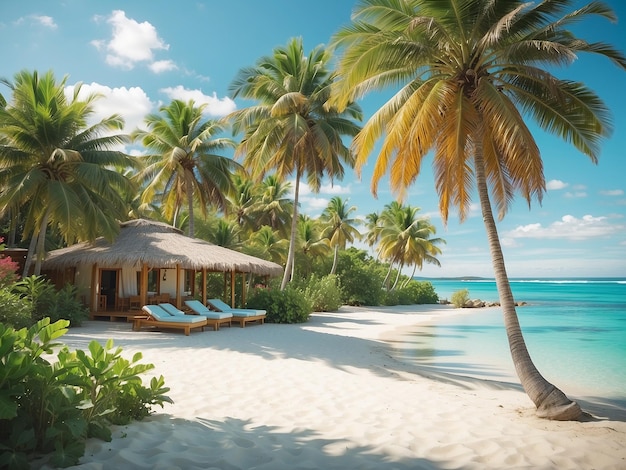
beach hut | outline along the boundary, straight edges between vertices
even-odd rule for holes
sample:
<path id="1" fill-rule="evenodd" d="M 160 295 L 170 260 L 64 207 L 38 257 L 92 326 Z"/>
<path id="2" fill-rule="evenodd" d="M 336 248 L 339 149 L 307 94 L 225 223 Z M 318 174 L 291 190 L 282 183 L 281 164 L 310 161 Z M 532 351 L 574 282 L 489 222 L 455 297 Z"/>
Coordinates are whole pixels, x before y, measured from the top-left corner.
<path id="1" fill-rule="evenodd" d="M 121 223 L 119 235 L 112 243 L 101 237 L 92 242 L 85 242 L 49 252 L 41 267 L 58 286 L 69 282 L 75 285 L 92 312 L 138 308 L 149 303 L 168 301 L 181 308 L 184 299 L 196 296 L 194 279 L 197 272 L 201 272 L 203 278 L 201 297 L 206 304 L 206 272 L 221 272 L 230 278 L 231 306 L 235 303 L 234 288 L 237 274 L 241 274 L 243 286 L 243 302 L 245 302 L 245 277 L 249 274 L 275 276 L 282 274 L 283 269 L 280 265 L 184 235 L 181 230 L 164 223 L 143 219 L 137 219 Z"/>

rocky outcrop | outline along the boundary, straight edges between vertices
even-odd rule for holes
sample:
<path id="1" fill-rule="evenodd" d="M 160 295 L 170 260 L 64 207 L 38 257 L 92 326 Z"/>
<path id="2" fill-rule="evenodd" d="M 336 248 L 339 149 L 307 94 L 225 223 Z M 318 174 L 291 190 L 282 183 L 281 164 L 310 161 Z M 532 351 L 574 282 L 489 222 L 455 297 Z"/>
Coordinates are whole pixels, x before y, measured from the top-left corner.
<path id="1" fill-rule="evenodd" d="M 489 301 L 484 301 L 480 299 L 471 299 L 464 304 L 462 308 L 476 308 L 495 307 L 499 307 L 501 303 L 497 301 L 487 302 Z M 527 302 L 521 301 L 519 302 L 515 302 L 515 306 L 518 307 L 527 305 Z M 446 299 L 442 299 L 439 303 L 442 304 L 449 305 L 452 303 Z"/>

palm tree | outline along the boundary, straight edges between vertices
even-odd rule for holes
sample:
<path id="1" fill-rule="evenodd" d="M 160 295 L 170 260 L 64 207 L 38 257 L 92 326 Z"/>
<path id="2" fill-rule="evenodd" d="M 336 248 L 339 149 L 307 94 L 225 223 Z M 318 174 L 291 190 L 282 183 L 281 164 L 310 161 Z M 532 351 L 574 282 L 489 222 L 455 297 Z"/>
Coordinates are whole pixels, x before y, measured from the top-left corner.
<path id="1" fill-rule="evenodd" d="M 289 251 L 281 288 L 285 288 L 290 278 L 294 260 L 297 226 L 300 182 L 304 176 L 314 192 L 319 190 L 323 175 L 332 179 L 343 179 L 344 171 L 342 163 L 353 166 L 353 156 L 342 140 L 342 136 L 355 136 L 359 128 L 352 120 L 361 118 L 360 107 L 348 102 L 341 113 L 327 103 L 333 78 L 328 68 L 331 57 L 331 53 L 320 45 L 305 57 L 301 39 L 292 39 L 286 46 L 275 48 L 273 55 L 260 58 L 254 67 L 241 69 L 230 87 L 233 96 L 256 100 L 258 104 L 232 113 L 234 133 L 244 132 L 237 154 L 244 156 L 244 166 L 251 169 L 253 175 L 262 178 L 267 171 L 275 171 L 280 181 L 295 173 L 295 190 L 293 212 L 291 220 Z"/>
<path id="2" fill-rule="evenodd" d="M 277 230 L 282 235 L 286 235 L 289 233 L 288 228 L 293 208 L 293 201 L 288 197 L 292 185 L 288 182 L 283 182 L 275 175 L 267 175 L 260 184 L 256 186 L 256 201 L 253 205 L 252 210 L 256 218 L 256 226 L 259 227 L 266 225 L 270 226 L 273 230 Z"/>
<path id="3" fill-rule="evenodd" d="M 413 273 L 410 278 L 414 275 L 416 268 L 422 268 L 424 262 L 440 266 L 437 255 L 441 254 L 441 250 L 437 245 L 446 242 L 442 239 L 430 237 L 436 233 L 436 228 L 426 219 L 416 217 L 420 209 L 409 205 L 405 206 L 395 201 L 385 206 L 381 215 L 378 233 L 380 238 L 378 251 L 380 258 L 390 260 L 390 269 L 389 274 L 394 263 L 398 264 L 396 280 L 390 290 L 395 289 L 403 267 L 407 265 L 413 266 Z"/>
<path id="4" fill-rule="evenodd" d="M 361 223 L 356 219 L 350 218 L 350 214 L 356 211 L 356 206 L 347 207 L 347 202 L 336 196 L 331 199 L 321 215 L 321 221 L 326 226 L 323 232 L 323 236 L 329 240 L 329 244 L 334 250 L 333 262 L 330 273 L 335 275 L 337 264 L 339 248 L 345 249 L 347 242 L 353 243 L 355 239 L 360 239 L 361 235 L 355 226 Z"/>
<path id="5" fill-rule="evenodd" d="M 265 225 L 251 235 L 246 246 L 247 253 L 269 261 L 272 261 L 279 264 L 285 262 L 287 250 L 287 240 L 281 237 L 278 232 L 274 230 L 268 225 Z"/>
<path id="6" fill-rule="evenodd" d="M 321 223 L 318 219 L 311 219 L 308 215 L 300 214 L 297 228 L 298 232 L 296 240 L 296 257 L 301 275 L 306 276 L 310 274 L 315 259 L 326 256 L 329 251 L 329 243 L 328 239 L 323 237 Z"/>
<path id="7" fill-rule="evenodd" d="M 1 79 L 12 91 L 12 102 L 0 110 L 0 208 L 10 210 L 14 218 L 21 208 L 27 208 L 23 237 L 32 234 L 23 275 L 29 275 L 36 252 L 34 274 L 39 275 L 45 250 L 46 230 L 52 223 L 68 244 L 78 240 L 92 240 L 101 235 L 112 239 L 119 230 L 118 221 L 126 218 L 127 207 L 121 195 L 135 190 L 128 178 L 116 171 L 115 167 L 133 168 L 136 163 L 131 157 L 113 148 L 127 142 L 127 137 L 119 133 L 124 125 L 120 115 L 113 115 L 92 125 L 88 124 L 97 95 L 91 95 L 79 101 L 81 84 L 75 85 L 72 97 L 65 96 L 66 76 L 58 84 L 51 71 L 41 76 L 36 71 L 32 73 L 24 70 L 16 74 L 13 82 Z"/>
<path id="8" fill-rule="evenodd" d="M 615 14 L 605 5 L 597 1 L 566 14 L 575 0 L 545 1 L 536 4 L 513 0 L 360 0 L 353 15 L 353 23 L 339 31 L 334 38 L 334 45 L 344 48 L 338 67 L 335 104 L 342 106 L 372 90 L 392 85 L 402 87 L 369 120 L 353 143 L 358 168 L 362 167 L 378 138 L 385 136 L 374 168 L 372 188 L 375 194 L 378 181 L 389 167 L 391 187 L 401 196 L 418 175 L 423 159 L 434 149 L 434 170 L 442 217 L 446 222 L 450 206 L 457 206 L 461 221 L 468 214 L 473 186 L 477 187 L 510 347 L 517 373 L 524 388 L 536 406 L 540 417 L 566 420 L 579 418 L 582 409 L 560 390 L 543 378 L 532 363 L 519 325 L 492 210 L 491 196 L 502 219 L 518 190 L 529 203 L 535 198 L 540 201 L 546 188 L 540 152 L 524 118 L 533 118 L 541 128 L 558 135 L 596 162 L 601 138 L 610 134 L 608 110 L 597 95 L 581 83 L 557 78 L 551 71 L 553 67 L 570 64 L 582 51 L 608 57 L 622 69 L 626 68 L 626 57 L 609 44 L 587 42 L 565 28 L 592 15 L 615 21 Z"/>
<path id="9" fill-rule="evenodd" d="M 222 211 L 226 208 L 226 195 L 232 188 L 231 174 L 240 166 L 230 158 L 215 153 L 236 146 L 232 139 L 217 136 L 225 131 L 223 124 L 215 120 L 203 120 L 203 111 L 205 105 L 196 106 L 193 100 L 186 102 L 174 100 L 168 105 L 160 107 L 161 114 L 150 114 L 145 119 L 148 130 L 138 129 L 133 132 L 132 138 L 141 141 L 145 147 L 155 153 L 142 157 L 145 162 L 145 169 L 137 175 L 138 181 L 147 182 L 142 194 L 142 203 L 151 204 L 158 193 L 165 217 L 175 225 L 178 213 L 185 204 L 188 212 L 188 236 L 195 237 L 194 199 L 205 216 L 208 205 L 212 204 Z"/>

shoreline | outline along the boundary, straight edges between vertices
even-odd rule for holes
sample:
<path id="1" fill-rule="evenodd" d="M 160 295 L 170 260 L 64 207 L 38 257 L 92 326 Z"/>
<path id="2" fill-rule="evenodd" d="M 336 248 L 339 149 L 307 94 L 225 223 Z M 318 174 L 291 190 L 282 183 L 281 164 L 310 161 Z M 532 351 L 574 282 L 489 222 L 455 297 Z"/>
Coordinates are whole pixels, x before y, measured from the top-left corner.
<path id="1" fill-rule="evenodd" d="M 142 362 L 156 365 L 151 375 L 163 375 L 174 402 L 143 421 L 114 428 L 112 443 L 90 439 L 80 465 L 71 468 L 92 469 L 155 468 L 292 469 L 411 469 L 462 468 L 467 469 L 538 468 L 590 468 L 603 469 L 622 468 L 626 463 L 626 418 L 596 403 L 595 411 L 580 403 L 596 417 L 583 422 L 552 422 L 536 418 L 531 401 L 514 384 L 446 374 L 405 364 L 394 358 L 384 337 L 391 331 L 446 316 L 464 314 L 442 305 L 375 308 L 342 307 L 339 312 L 315 313 L 307 323 L 294 325 L 264 324 L 192 333 L 188 338 L 178 332 L 132 331 L 128 323 L 92 321 L 71 330 L 59 340 L 72 348 L 86 349 L 92 338 L 102 342 L 112 338 L 128 357 L 140 350 L 143 354 Z"/>

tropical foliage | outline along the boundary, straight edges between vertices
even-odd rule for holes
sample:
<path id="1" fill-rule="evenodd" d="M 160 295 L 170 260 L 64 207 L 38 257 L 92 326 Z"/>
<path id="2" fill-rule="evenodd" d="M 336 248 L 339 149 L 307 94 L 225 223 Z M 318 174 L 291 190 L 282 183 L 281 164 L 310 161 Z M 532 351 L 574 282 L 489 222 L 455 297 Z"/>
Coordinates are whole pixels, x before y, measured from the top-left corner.
<path id="1" fill-rule="evenodd" d="M 29 461 L 48 454 L 50 464 L 56 467 L 66 467 L 77 464 L 84 453 L 86 439 L 92 437 L 111 441 L 111 424 L 125 424 L 132 420 L 142 419 L 150 414 L 152 406 L 172 401 L 164 394 L 170 390 L 164 386 L 164 377 L 153 377 L 148 386 L 143 385 L 140 375 L 155 368 L 152 364 L 140 364 L 142 353 L 136 353 L 130 361 L 122 356 L 122 348 L 114 348 L 111 340 L 104 346 L 93 340 L 89 345 L 89 351 L 78 350 L 70 352 L 67 347 L 57 341 L 67 330 L 68 322 L 63 320 L 51 324 L 48 317 L 29 328 L 16 329 L 0 324 L 0 361 L 4 366 L 0 370 L 0 467 L 11 469 L 30 468 Z M 46 359 L 56 351 L 52 360 Z"/>
<path id="2" fill-rule="evenodd" d="M 370 91 L 391 87 L 397 91 L 368 121 L 353 142 L 357 168 L 362 167 L 380 137 L 383 141 L 374 167 L 372 189 L 375 194 L 379 180 L 389 170 L 391 186 L 401 198 L 419 175 L 422 163 L 432 150 L 434 154 L 433 164 L 442 217 L 445 222 L 452 207 L 457 208 L 461 221 L 467 216 L 474 188 L 478 192 L 513 360 L 523 386 L 537 407 L 540 416 L 555 419 L 576 419 L 581 415 L 580 407 L 542 377 L 531 361 L 519 325 L 492 210 L 492 202 L 502 219 L 517 192 L 529 202 L 541 199 L 546 188 L 540 151 L 526 122 L 532 119 L 543 129 L 568 141 L 596 162 L 600 140 L 609 134 L 610 126 L 607 108 L 597 95 L 583 84 L 559 78 L 553 74 L 554 68 L 568 64 L 585 52 L 607 57 L 621 68 L 626 68 L 626 58 L 611 45 L 585 41 L 566 28 L 591 16 L 615 20 L 615 14 L 605 5 L 597 1 L 576 10 L 572 0 L 530 3 L 513 0 L 406 0 L 359 0 L 351 23 L 339 31 L 334 38 L 334 46 L 342 48 L 333 103 L 342 108 Z"/>
<path id="3" fill-rule="evenodd" d="M 241 69 L 231 86 L 232 96 L 254 100 L 256 104 L 232 114 L 234 132 L 243 135 L 236 154 L 243 156 L 243 163 L 253 176 L 262 178 L 267 171 L 274 171 L 281 181 L 292 175 L 295 176 L 295 191 L 291 221 L 288 256 L 281 288 L 285 288 L 292 275 L 295 256 L 300 184 L 303 177 L 314 192 L 318 192 L 323 177 L 341 180 L 345 173 L 344 165 L 353 166 L 352 154 L 342 140 L 343 136 L 354 136 L 360 128 L 352 121 L 361 119 L 361 110 L 354 104 L 348 102 L 341 113 L 328 105 L 333 77 L 329 67 L 332 54 L 320 45 L 309 54 L 305 55 L 301 39 L 293 39 L 286 46 L 276 48 L 272 55 L 260 58 L 255 66 Z"/>
<path id="4" fill-rule="evenodd" d="M 207 206 L 212 205 L 221 210 L 226 209 L 226 195 L 232 188 L 231 174 L 237 166 L 233 160 L 215 152 L 234 147 L 234 142 L 230 139 L 217 136 L 224 132 L 224 127 L 220 122 L 212 120 L 203 120 L 203 110 L 207 105 L 196 106 L 193 100 L 186 103 L 175 99 L 168 105 L 160 107 L 161 114 L 151 114 L 144 119 L 149 130 L 138 129 L 132 134 L 133 139 L 141 141 L 145 148 L 154 153 L 142 157 L 144 169 L 135 177 L 139 182 L 146 183 L 141 196 L 142 204 L 151 204 L 158 195 L 164 217 L 173 225 L 176 225 L 181 206 L 186 204 L 188 220 L 188 235 L 195 237 L 194 201 L 198 203 L 205 215 Z"/>
<path id="5" fill-rule="evenodd" d="M 76 84 L 70 98 L 66 97 L 66 77 L 58 83 L 51 71 L 43 75 L 23 71 L 15 75 L 14 81 L 2 80 L 12 91 L 12 100 L 7 106 L 0 108 L 0 214 L 6 214 L 14 220 L 20 212 L 25 211 L 25 222 L 22 236 L 31 238 L 24 274 L 28 276 L 34 255 L 36 259 L 34 273 L 38 275 L 45 252 L 46 230 L 52 223 L 67 244 L 79 240 L 92 240 L 99 236 L 113 237 L 119 229 L 118 220 L 126 216 L 126 206 L 119 192 L 131 192 L 131 182 L 114 168 L 135 167 L 135 160 L 115 148 L 127 141 L 126 137 L 119 133 L 124 122 L 117 114 L 93 124 L 89 124 L 97 94 L 80 98 L 81 86 Z"/>

